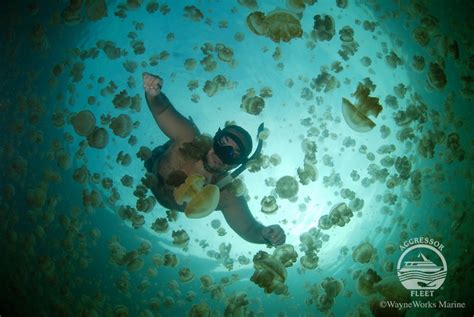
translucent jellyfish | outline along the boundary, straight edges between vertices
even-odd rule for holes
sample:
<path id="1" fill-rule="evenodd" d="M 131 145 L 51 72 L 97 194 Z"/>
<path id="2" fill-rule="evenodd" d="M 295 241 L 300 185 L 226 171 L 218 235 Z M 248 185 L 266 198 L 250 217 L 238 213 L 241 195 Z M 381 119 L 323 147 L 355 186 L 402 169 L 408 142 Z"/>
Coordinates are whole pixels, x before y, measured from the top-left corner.
<path id="1" fill-rule="evenodd" d="M 144 261 L 142 258 L 138 257 L 137 257 L 133 259 L 127 264 L 127 268 L 129 272 L 135 272 L 140 270 L 144 265 Z"/>
<path id="2" fill-rule="evenodd" d="M 353 252 L 352 257 L 355 262 L 364 263 L 368 263 L 372 260 L 374 259 L 375 253 L 375 248 L 368 242 L 363 242 L 355 248 Z"/>
<path id="3" fill-rule="evenodd" d="M 200 62 L 200 63 L 203 67 L 204 70 L 210 72 L 216 69 L 217 65 L 217 62 L 213 59 L 212 55 L 206 55 Z"/>
<path id="4" fill-rule="evenodd" d="M 124 175 L 121 179 L 121 183 L 126 187 L 133 187 L 133 177 L 132 177 L 128 175 Z"/>
<path id="5" fill-rule="evenodd" d="M 191 270 L 188 268 L 181 268 L 179 272 L 179 277 L 180 281 L 184 283 L 192 281 L 194 278 L 195 277 Z"/>
<path id="6" fill-rule="evenodd" d="M 185 247 L 188 245 L 190 238 L 186 231 L 181 229 L 181 230 L 174 231 L 172 232 L 173 244 L 180 247 Z"/>
<path id="7" fill-rule="evenodd" d="M 349 26 L 345 26 L 339 31 L 340 39 L 343 42 L 352 42 L 354 39 L 354 30 Z"/>
<path id="8" fill-rule="evenodd" d="M 270 157 L 270 163 L 274 166 L 276 166 L 280 164 L 281 162 L 281 157 L 277 154 L 272 154 Z"/>
<path id="9" fill-rule="evenodd" d="M 123 166 L 129 166 L 131 162 L 132 159 L 130 155 L 129 154 L 122 151 L 120 151 L 117 156 L 116 162 L 121 164 Z"/>
<path id="10" fill-rule="evenodd" d="M 246 293 L 242 292 L 237 292 L 237 293 L 227 298 L 227 301 L 226 306 L 224 309 L 224 316 L 243 316 L 246 314 L 247 310 L 246 306 L 250 303 Z"/>
<path id="11" fill-rule="evenodd" d="M 467 76 L 461 76 L 460 79 L 461 85 L 462 83 L 461 93 L 464 97 L 469 98 L 474 98 L 474 78 L 473 76 L 469 76 L 465 75 Z"/>
<path id="12" fill-rule="evenodd" d="M 91 111 L 87 110 L 84 110 L 72 116 L 71 120 L 70 121 L 76 133 L 81 136 L 86 136 L 86 137 L 92 133 L 96 127 L 96 119 L 94 115 Z"/>
<path id="13" fill-rule="evenodd" d="M 354 106 L 348 99 L 342 97 L 342 110 L 343 116 L 347 124 L 354 130 L 358 132 L 367 132 L 371 130 L 375 127 L 375 123 L 367 116 L 372 115 L 377 117 L 382 110 L 383 109 L 379 102 L 379 98 L 369 96 L 371 90 L 365 85 L 359 82 L 356 92 L 351 95 L 356 96 L 357 102 Z"/>
<path id="14" fill-rule="evenodd" d="M 168 230 L 169 226 L 168 222 L 166 218 L 157 218 L 153 224 L 152 223 L 152 228 L 155 232 L 162 233 L 166 232 Z"/>
<path id="15" fill-rule="evenodd" d="M 330 41 L 333 37 L 335 34 L 335 24 L 334 20 L 331 16 L 327 15 L 316 15 L 313 17 L 314 21 L 314 22 L 312 34 L 315 39 L 315 40 L 324 41 Z"/>
<path id="16" fill-rule="evenodd" d="M 216 209 L 218 202 L 219 202 L 220 192 L 219 188 L 215 185 L 211 184 L 204 186 L 204 181 L 205 179 L 202 175 L 194 174 L 186 178 L 186 182 L 174 190 L 174 196 L 178 204 L 187 203 L 184 211 L 187 217 L 192 218 L 201 218 L 206 216 Z"/>
<path id="17" fill-rule="evenodd" d="M 176 255 L 174 254 L 169 253 L 165 253 L 163 259 L 163 265 L 171 267 L 174 267 L 178 265 L 178 259 Z"/>
<path id="18" fill-rule="evenodd" d="M 258 11 L 253 12 L 248 15 L 246 21 L 249 28 L 254 34 L 266 36 L 278 44 L 281 41 L 288 42 L 292 39 L 301 37 L 303 33 L 299 18 L 291 12 L 284 10 L 278 9 L 268 13 L 265 17 L 265 13 Z"/>
<path id="19" fill-rule="evenodd" d="M 133 128 L 133 124 L 132 120 L 128 115 L 122 114 L 117 117 L 118 118 L 113 118 L 112 121 L 109 126 L 113 131 L 114 134 L 120 137 L 124 138 L 130 135 L 131 132 Z"/>
<path id="20" fill-rule="evenodd" d="M 39 187 L 27 190 L 26 200 L 28 207 L 36 209 L 38 208 L 42 208 L 46 202 L 47 196 L 47 188 L 43 187 L 44 186 L 39 186 Z"/>
<path id="21" fill-rule="evenodd" d="M 229 47 L 228 47 L 221 43 L 219 43 L 216 45 L 216 49 L 218 57 L 221 61 L 227 62 L 231 62 L 233 59 L 234 54 L 233 50 Z"/>
<path id="22" fill-rule="evenodd" d="M 276 259 L 286 267 L 290 267 L 296 262 L 298 255 L 295 250 L 292 244 L 285 244 L 283 245 L 277 246 L 273 253 L 273 257 Z"/>
<path id="23" fill-rule="evenodd" d="M 303 168 L 299 167 L 297 170 L 298 176 L 299 176 L 299 180 L 302 185 L 306 185 L 310 183 L 311 182 L 315 182 L 318 177 L 318 173 L 315 166 L 312 164 L 305 163 Z"/>
<path id="24" fill-rule="evenodd" d="M 364 67 L 367 67 L 371 65 L 372 63 L 372 59 L 371 61 L 370 57 L 365 56 L 360 59 L 361 63 Z"/>
<path id="25" fill-rule="evenodd" d="M 284 283 L 287 275 L 285 267 L 279 261 L 272 257 L 267 253 L 263 251 L 259 251 L 254 257 L 253 259 L 255 271 L 250 280 L 256 284 L 260 287 L 264 289 L 265 293 L 286 294 L 287 292 L 287 287 Z"/>
<path id="26" fill-rule="evenodd" d="M 423 56 L 414 55 L 412 61 L 412 65 L 413 69 L 417 71 L 421 71 L 424 69 L 425 65 L 425 60 Z"/>
<path id="27" fill-rule="evenodd" d="M 344 9 L 347 8 L 348 4 L 348 0 L 336 0 L 336 4 L 338 8 Z"/>
<path id="28" fill-rule="evenodd" d="M 275 212 L 278 208 L 275 197 L 271 196 L 266 196 L 262 198 L 261 203 L 261 211 L 264 213 L 270 214 Z"/>
<path id="29" fill-rule="evenodd" d="M 423 47 L 427 46 L 430 41 L 430 37 L 428 31 L 423 27 L 416 27 L 412 32 L 412 36 L 415 41 Z"/>
<path id="30" fill-rule="evenodd" d="M 77 182 L 83 184 L 87 183 L 89 179 L 90 174 L 88 168 L 87 170 L 87 166 L 84 165 L 79 168 L 76 169 L 73 173 L 73 179 Z"/>
<path id="31" fill-rule="evenodd" d="M 241 109 L 250 114 L 257 115 L 261 113 L 265 106 L 265 102 L 263 98 L 251 94 L 247 94 L 242 97 Z"/>
<path id="32" fill-rule="evenodd" d="M 125 316 L 129 316 L 129 308 L 124 305 L 118 305 L 114 307 L 113 311 L 113 315 L 116 316 L 121 316 L 119 317 Z"/>
<path id="33" fill-rule="evenodd" d="M 260 90 L 260 96 L 263 98 L 268 98 L 273 96 L 273 92 L 271 87 L 269 87 L 265 86 L 267 87 L 262 87 Z"/>
<path id="34" fill-rule="evenodd" d="M 446 74 L 445 74 L 444 70 L 444 66 L 443 66 L 438 63 L 430 63 L 429 67 L 427 84 L 428 83 L 429 87 L 435 88 L 439 90 L 441 90 L 446 86 L 447 82 Z"/>
<path id="35" fill-rule="evenodd" d="M 358 293 L 364 296 L 367 296 L 372 294 L 376 292 L 374 285 L 382 280 L 382 279 L 374 270 L 370 269 L 366 271 L 361 273 L 358 278 L 357 283 L 357 289 Z"/>
<path id="36" fill-rule="evenodd" d="M 108 143 L 109 138 L 108 133 L 104 128 L 100 128 L 96 127 L 93 131 L 92 133 L 87 136 L 87 140 L 90 147 L 100 149 L 102 149 L 106 147 Z"/>
<path id="37" fill-rule="evenodd" d="M 107 16 L 107 6 L 105 0 L 97 0 L 95 1 L 86 1 L 86 14 L 88 19 L 92 21 L 97 21 Z"/>
<path id="38" fill-rule="evenodd" d="M 139 158 L 144 161 L 152 157 L 152 150 L 150 148 L 143 146 L 142 145 L 136 155 Z"/>
<path id="39" fill-rule="evenodd" d="M 97 191 L 95 189 L 89 192 L 89 190 L 85 189 L 83 191 L 83 202 L 84 206 L 91 206 L 95 208 L 101 207 L 103 204 L 102 198 L 101 194 Z"/>
<path id="40" fill-rule="evenodd" d="M 63 149 L 61 149 L 55 152 L 55 156 L 57 163 L 60 168 L 64 170 L 68 170 L 71 166 L 72 164 L 71 158 L 68 152 Z"/>
<path id="41" fill-rule="evenodd" d="M 321 70 L 320 74 L 315 78 L 313 78 L 311 83 L 310 86 L 318 92 L 322 91 L 326 93 L 331 91 L 339 87 L 341 85 L 340 84 L 336 77 L 329 73 L 325 70 Z"/>
<path id="42" fill-rule="evenodd" d="M 319 260 L 318 256 L 314 253 L 306 253 L 300 258 L 300 262 L 303 267 L 310 270 L 313 270 L 317 268 Z"/>
<path id="43" fill-rule="evenodd" d="M 212 285 L 213 287 L 214 282 L 211 276 L 209 275 L 204 275 L 200 277 L 201 289 L 204 292 L 208 292 L 210 289 Z"/>
<path id="44" fill-rule="evenodd" d="M 236 178 L 228 185 L 227 189 L 237 197 L 244 195 L 246 192 L 247 194 L 247 189 L 245 184 L 241 178 Z"/>
<path id="45" fill-rule="evenodd" d="M 298 191 L 298 183 L 293 176 L 283 176 L 277 181 L 276 186 L 276 191 L 279 196 L 279 197 L 283 198 L 288 199 L 295 197 Z"/>
<path id="46" fill-rule="evenodd" d="M 331 277 L 326 277 L 321 283 L 321 287 L 325 290 L 326 294 L 325 296 L 330 297 L 328 298 L 333 298 L 339 295 L 343 288 L 343 284 L 342 281 L 335 279 Z"/>
<path id="47" fill-rule="evenodd" d="M 188 313 L 187 317 L 206 317 L 211 316 L 211 310 L 208 304 L 203 302 L 196 304 L 193 305 Z"/>
<path id="48" fill-rule="evenodd" d="M 195 69 L 197 65 L 197 61 L 196 60 L 192 58 L 188 58 L 187 60 L 186 58 L 184 65 L 186 69 L 186 70 L 191 71 Z"/>
<path id="49" fill-rule="evenodd" d="M 156 204 L 156 200 L 155 197 L 151 196 L 144 198 L 140 198 L 137 200 L 136 207 L 137 210 L 146 213 L 148 213 L 152 211 Z"/>
<path id="50" fill-rule="evenodd" d="M 411 169 L 411 163 L 408 158 L 409 157 L 404 156 L 402 157 L 397 157 L 396 161 L 395 162 L 395 168 L 399 174 L 401 179 L 408 179 L 410 175 Z"/>
<path id="51" fill-rule="evenodd" d="M 364 200 L 360 198 L 355 198 L 350 202 L 349 207 L 350 211 L 351 209 L 351 216 L 353 211 L 354 212 L 358 211 L 362 209 L 364 205 Z"/>
<path id="52" fill-rule="evenodd" d="M 325 215 L 321 216 L 318 222 L 318 225 L 320 229 L 326 230 L 330 229 L 333 225 L 329 218 L 329 215 Z"/>
<path id="53" fill-rule="evenodd" d="M 185 6 L 184 9 L 184 16 L 188 18 L 193 21 L 195 21 L 197 22 L 202 20 L 204 16 L 200 10 L 196 7 L 192 5 L 190 6 Z"/>
<path id="54" fill-rule="evenodd" d="M 401 59 L 395 52 L 391 51 L 390 54 L 386 55 L 385 57 L 385 61 L 387 65 L 394 69 L 398 67 L 396 66 L 403 65 L 403 61 Z"/>
<path id="55" fill-rule="evenodd" d="M 206 96 L 210 97 L 214 96 L 217 92 L 219 88 L 218 84 L 217 83 L 213 81 L 207 80 L 205 83 L 204 87 L 203 85 L 203 91 L 208 95 Z"/>
<path id="56" fill-rule="evenodd" d="M 243 6 L 251 10 L 255 10 L 259 8 L 258 7 L 257 0 L 238 0 L 238 3 Z"/>

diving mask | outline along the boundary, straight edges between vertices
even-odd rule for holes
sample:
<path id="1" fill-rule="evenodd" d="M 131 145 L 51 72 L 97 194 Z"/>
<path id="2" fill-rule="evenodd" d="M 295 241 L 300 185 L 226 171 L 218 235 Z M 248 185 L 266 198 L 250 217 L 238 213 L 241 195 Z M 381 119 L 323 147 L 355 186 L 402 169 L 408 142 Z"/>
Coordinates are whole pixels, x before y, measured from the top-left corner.
<path id="1" fill-rule="evenodd" d="M 213 148 L 215 153 L 223 163 L 230 165 L 241 164 L 248 158 L 242 154 L 244 147 L 242 142 L 238 136 L 234 134 L 227 131 L 224 131 L 219 128 L 219 129 L 214 137 L 214 143 Z M 231 139 L 236 143 L 238 147 L 241 152 L 239 155 L 232 146 L 222 144 L 222 137 L 226 136 Z"/>

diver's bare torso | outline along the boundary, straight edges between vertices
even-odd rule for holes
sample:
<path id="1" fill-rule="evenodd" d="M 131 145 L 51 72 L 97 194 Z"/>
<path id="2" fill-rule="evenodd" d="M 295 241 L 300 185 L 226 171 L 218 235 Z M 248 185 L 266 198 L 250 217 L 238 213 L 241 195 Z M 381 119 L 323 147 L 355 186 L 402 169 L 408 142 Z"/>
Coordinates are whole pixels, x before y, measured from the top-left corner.
<path id="1" fill-rule="evenodd" d="M 215 179 L 212 174 L 209 173 L 204 169 L 202 160 L 195 160 L 185 159 L 179 149 L 181 148 L 184 142 L 172 142 L 160 159 L 155 162 L 152 171 L 160 175 L 165 182 L 162 186 L 167 187 L 166 190 L 160 191 L 160 195 L 169 195 L 165 199 L 174 200 L 174 196 L 172 194 L 175 188 L 189 176 L 193 174 L 198 174 L 204 176 L 206 179 L 206 183 L 214 183 Z M 184 206 L 178 210 L 183 212 Z"/>

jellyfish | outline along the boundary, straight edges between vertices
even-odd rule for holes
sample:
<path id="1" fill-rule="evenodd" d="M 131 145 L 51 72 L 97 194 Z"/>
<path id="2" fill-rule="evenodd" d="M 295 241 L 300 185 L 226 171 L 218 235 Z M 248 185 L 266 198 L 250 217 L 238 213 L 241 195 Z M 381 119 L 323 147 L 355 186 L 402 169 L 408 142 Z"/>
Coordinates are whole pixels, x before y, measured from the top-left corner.
<path id="1" fill-rule="evenodd" d="M 438 63 L 430 63 L 429 67 L 428 78 L 427 84 L 428 82 L 429 87 L 435 88 L 439 90 L 441 90 L 446 86 L 447 82 L 447 80 L 446 75 L 444 71 L 444 66 L 443 66 Z"/>
<path id="2" fill-rule="evenodd" d="M 291 176 L 283 176 L 277 181 L 276 186 L 276 191 L 279 196 L 279 197 L 287 199 L 294 198 L 298 191 L 298 182 Z"/>
<path id="3" fill-rule="evenodd" d="M 251 94 L 247 94 L 242 97 L 241 109 L 250 114 L 257 115 L 261 113 L 265 106 L 265 102 L 264 99 L 258 96 L 254 96 Z"/>
<path id="4" fill-rule="evenodd" d="M 335 34 L 335 25 L 334 18 L 328 15 L 315 15 L 313 18 L 314 21 L 312 34 L 315 39 L 322 41 L 330 41 L 333 37 Z"/>
<path id="5" fill-rule="evenodd" d="M 194 275 L 190 269 L 188 268 L 183 268 L 179 271 L 179 275 L 180 281 L 184 283 L 192 281 L 194 279 Z"/>
<path id="6" fill-rule="evenodd" d="M 186 231 L 182 229 L 180 230 L 174 231 L 172 232 L 173 244 L 174 244 L 180 247 L 185 247 L 188 245 L 190 238 Z"/>
<path id="7" fill-rule="evenodd" d="M 273 257 L 276 259 L 286 267 L 290 267 L 296 262 L 298 255 L 294 249 L 293 245 L 289 244 L 285 244 L 283 245 L 277 246 L 273 253 Z"/>
<path id="8" fill-rule="evenodd" d="M 211 310 L 208 304 L 203 302 L 202 302 L 198 304 L 195 304 L 192 306 L 190 311 L 189 311 L 187 316 L 190 317 L 206 317 L 211 316 Z"/>
<path id="9" fill-rule="evenodd" d="M 265 13 L 258 11 L 253 12 L 248 15 L 246 21 L 247 25 L 252 32 L 258 35 L 266 36 L 278 44 L 281 41 L 288 42 L 292 39 L 302 37 L 303 32 L 299 18 L 293 13 L 287 10 L 277 9 L 265 15 Z"/>
<path id="10" fill-rule="evenodd" d="M 76 133 L 81 136 L 85 136 L 86 137 L 92 133 L 96 127 L 96 119 L 94 115 L 91 111 L 87 110 L 84 110 L 72 116 L 71 120 L 70 121 Z"/>
<path id="11" fill-rule="evenodd" d="M 256 284 L 260 287 L 264 289 L 265 293 L 283 294 L 287 293 L 287 288 L 284 284 L 287 275 L 285 267 L 276 259 L 272 257 L 264 251 L 260 251 L 254 256 L 253 260 L 256 271 L 255 271 L 250 280 Z"/>
<path id="12" fill-rule="evenodd" d="M 192 5 L 190 6 L 185 6 L 184 9 L 184 16 L 190 19 L 190 20 L 198 22 L 198 21 L 202 20 L 202 19 L 204 16 L 200 10 L 196 7 Z"/>
<path id="13" fill-rule="evenodd" d="M 275 212 L 278 208 L 275 197 L 271 196 L 266 196 L 262 198 L 261 203 L 261 211 L 264 213 L 270 214 Z"/>
<path id="14" fill-rule="evenodd" d="M 112 129 L 114 134 L 120 137 L 124 138 L 130 135 L 131 132 L 133 128 L 133 123 L 131 119 L 128 115 L 122 114 L 120 114 L 117 118 L 113 118 L 112 121 L 109 126 Z"/>
<path id="15" fill-rule="evenodd" d="M 193 174 L 186 179 L 185 183 L 176 188 L 174 192 L 174 196 L 178 204 L 187 203 L 184 211 L 187 217 L 192 218 L 201 218 L 206 216 L 216 209 L 218 202 L 219 202 L 220 192 L 219 188 L 215 185 L 211 184 L 204 186 L 204 182 L 205 178 L 202 176 L 197 174 Z"/>
<path id="16" fill-rule="evenodd" d="M 163 233 L 167 231 L 169 227 L 169 226 L 168 222 L 166 218 L 157 218 L 153 224 L 152 225 L 152 229 L 157 232 L 159 233 Z"/>
<path id="17" fill-rule="evenodd" d="M 101 149 L 105 148 L 108 143 L 109 137 L 107 132 L 104 128 L 100 128 L 96 127 L 93 131 L 92 133 L 87 136 L 87 140 L 90 147 L 94 148 Z"/>
<path id="18" fill-rule="evenodd" d="M 357 246 L 354 250 L 352 256 L 354 262 L 365 263 L 367 263 L 371 261 L 375 255 L 375 248 L 368 242 L 364 242 Z"/>
<path id="19" fill-rule="evenodd" d="M 375 127 L 375 123 L 367 116 L 372 115 L 377 117 L 382 110 L 383 109 L 379 102 L 379 98 L 369 96 L 371 90 L 365 85 L 360 82 L 354 95 L 358 102 L 354 105 L 348 100 L 346 98 L 342 98 L 342 111 L 344 119 L 351 129 L 357 132 L 367 132 L 371 130 Z"/>

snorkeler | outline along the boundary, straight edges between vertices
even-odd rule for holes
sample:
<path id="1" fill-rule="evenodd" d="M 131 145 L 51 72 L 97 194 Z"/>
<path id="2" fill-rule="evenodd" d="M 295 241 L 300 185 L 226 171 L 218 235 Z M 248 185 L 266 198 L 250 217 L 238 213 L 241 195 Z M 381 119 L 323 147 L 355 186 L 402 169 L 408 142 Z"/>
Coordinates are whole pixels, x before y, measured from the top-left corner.
<path id="1" fill-rule="evenodd" d="M 226 185 L 235 177 L 244 170 L 252 150 L 252 139 L 248 132 L 239 126 L 235 125 L 230 125 L 217 132 L 213 139 L 202 135 L 192 121 L 182 116 L 173 106 L 168 99 L 161 91 L 164 81 L 158 76 L 143 72 L 143 79 L 146 101 L 159 127 L 170 140 L 153 150 L 152 157 L 145 162 L 145 166 L 148 172 L 156 176 L 158 182 L 151 189 L 159 203 L 166 208 L 186 212 L 187 216 L 196 218 L 206 215 L 215 210 L 221 210 L 229 226 L 240 236 L 251 243 L 277 245 L 284 244 L 286 237 L 284 231 L 279 225 L 264 226 L 255 220 L 244 197 L 235 195 Z M 203 205 L 202 201 L 206 200 L 210 201 L 208 206 L 198 211 L 191 205 Z M 260 141 L 256 151 L 260 151 L 262 145 Z"/>

